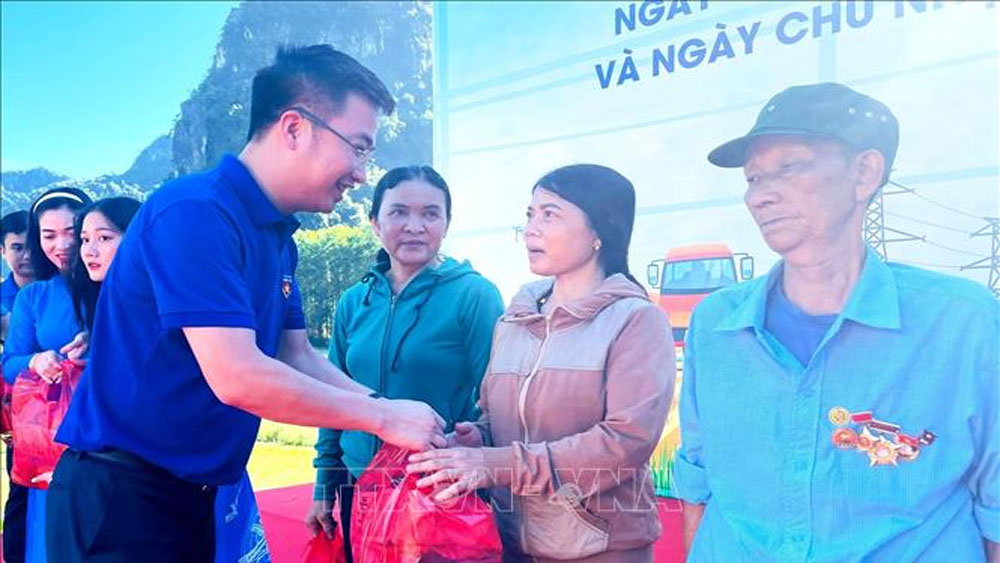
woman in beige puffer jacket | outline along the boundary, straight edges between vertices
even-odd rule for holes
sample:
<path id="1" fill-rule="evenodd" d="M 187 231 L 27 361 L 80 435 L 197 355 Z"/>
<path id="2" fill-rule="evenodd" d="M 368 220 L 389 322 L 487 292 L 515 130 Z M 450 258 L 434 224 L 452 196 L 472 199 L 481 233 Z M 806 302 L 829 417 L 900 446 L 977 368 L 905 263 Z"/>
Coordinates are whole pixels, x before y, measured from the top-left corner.
<path id="1" fill-rule="evenodd" d="M 425 474 L 418 485 L 440 487 L 435 498 L 442 502 L 478 488 L 488 488 L 503 542 L 505 561 L 652 562 L 652 546 L 661 531 L 648 461 L 662 431 L 673 390 L 675 368 L 671 331 L 665 314 L 649 300 L 642 286 L 628 273 L 627 256 L 635 209 L 634 189 L 629 181 L 608 167 L 575 164 L 552 171 L 536 183 L 524 235 L 532 272 L 549 278 L 522 287 L 497 325 L 489 367 L 483 380 L 479 404 L 483 413 L 477 424 L 458 424 L 447 448 L 412 455 L 408 470 Z"/>

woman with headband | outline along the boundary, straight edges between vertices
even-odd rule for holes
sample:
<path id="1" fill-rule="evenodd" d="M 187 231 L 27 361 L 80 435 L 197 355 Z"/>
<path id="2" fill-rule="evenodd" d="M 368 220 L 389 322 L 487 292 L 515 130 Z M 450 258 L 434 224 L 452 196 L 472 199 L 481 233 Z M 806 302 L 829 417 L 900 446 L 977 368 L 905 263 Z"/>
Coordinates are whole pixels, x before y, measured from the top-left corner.
<path id="1" fill-rule="evenodd" d="M 417 487 L 436 487 L 435 500 L 443 503 L 476 489 L 489 488 L 507 561 L 653 562 L 653 545 L 661 530 L 648 463 L 665 422 L 675 377 L 674 355 L 668 318 L 648 298 L 644 289 L 628 272 L 628 250 L 635 212 L 635 195 L 631 182 L 610 168 L 587 164 L 562 167 L 547 174 L 535 184 L 524 233 L 531 272 L 548 278 L 522 287 L 497 325 L 490 364 L 483 381 L 480 402 L 483 415 L 476 424 L 460 424 L 448 438 L 451 448 L 412 454 L 407 472 L 422 474 Z"/>
<path id="2" fill-rule="evenodd" d="M 4 380 L 12 384 L 20 372 L 30 369 L 46 382 L 57 382 L 63 375 L 60 363 L 66 359 L 84 363 L 80 356 L 85 352 L 86 346 L 80 334 L 83 329 L 76 319 L 68 279 L 77 250 L 74 222 L 77 211 L 91 203 L 91 198 L 79 189 L 66 187 L 48 190 L 35 201 L 31 208 L 26 242 L 30 253 L 36 281 L 19 291 L 11 313 L 10 328 L 3 355 L 2 363 Z M 26 562 L 45 562 L 45 490 L 32 488 L 29 490 L 26 528 Z"/>
<path id="3" fill-rule="evenodd" d="M 46 256 L 51 265 L 49 281 L 29 286 L 34 293 L 24 305 L 31 314 L 16 316 L 19 335 L 37 340 L 40 346 L 29 346 L 19 342 L 7 348 L 10 354 L 4 356 L 4 373 L 20 371 L 25 353 L 31 351 L 39 359 L 27 359 L 45 380 L 56 380 L 61 373 L 49 371 L 48 355 L 77 357 L 86 350 L 86 335 L 93 326 L 96 303 L 105 278 L 128 226 L 140 206 L 140 201 L 125 197 L 106 198 L 80 208 L 75 207 L 76 200 L 65 195 L 63 190 L 55 190 L 42 196 L 33 207 L 32 218 L 39 228 L 32 233 L 29 226 L 29 243 L 35 251 L 32 256 Z M 267 553 L 248 477 L 244 477 L 239 483 L 218 488 L 216 518 L 218 532 L 216 560 L 220 563 L 234 561 L 251 552 L 259 555 Z M 44 491 L 32 488 L 29 493 L 28 540 L 27 561 L 44 562 Z M 54 345 L 67 337 L 74 339 L 72 344 L 57 350 Z M 89 202 L 84 193 L 74 190 L 68 194 L 80 197 L 81 201 Z M 62 235 L 67 232 L 75 239 L 71 243 Z M 70 256 L 70 266 L 66 266 L 62 260 Z M 51 342 L 52 349 L 43 350 Z M 57 259 L 59 275 L 55 274 Z"/>

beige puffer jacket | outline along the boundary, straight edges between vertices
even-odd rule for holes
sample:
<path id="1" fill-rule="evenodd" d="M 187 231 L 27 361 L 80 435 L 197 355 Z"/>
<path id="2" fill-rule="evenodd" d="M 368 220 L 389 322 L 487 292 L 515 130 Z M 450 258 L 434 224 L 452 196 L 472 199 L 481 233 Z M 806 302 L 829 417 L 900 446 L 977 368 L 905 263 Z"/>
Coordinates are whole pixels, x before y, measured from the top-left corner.
<path id="1" fill-rule="evenodd" d="M 567 560 L 644 547 L 655 541 L 661 532 L 648 461 L 664 427 L 676 375 L 671 332 L 666 315 L 648 299 L 644 291 L 619 273 L 606 279 L 592 294 L 553 309 L 547 316 L 539 313 L 538 301 L 553 285 L 549 279 L 524 286 L 496 326 L 490 365 L 482 383 L 480 403 L 483 414 L 478 424 L 488 446 L 483 457 L 497 484 L 490 492 L 507 555 Z"/>

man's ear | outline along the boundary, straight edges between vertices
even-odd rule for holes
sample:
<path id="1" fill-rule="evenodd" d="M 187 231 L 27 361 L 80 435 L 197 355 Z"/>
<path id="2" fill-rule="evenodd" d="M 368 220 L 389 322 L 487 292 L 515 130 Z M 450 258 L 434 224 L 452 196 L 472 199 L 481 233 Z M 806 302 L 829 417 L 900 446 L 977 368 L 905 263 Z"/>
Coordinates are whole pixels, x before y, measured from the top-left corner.
<path id="1" fill-rule="evenodd" d="M 276 126 L 277 132 L 285 146 L 292 150 L 296 150 L 299 145 L 300 139 L 305 129 L 305 120 L 296 111 L 285 111 L 279 118 Z"/>
<path id="2" fill-rule="evenodd" d="M 868 203 L 882 185 L 885 176 L 886 162 L 882 153 L 874 149 L 869 149 L 858 154 L 853 158 L 851 176 L 855 191 L 856 201 Z"/>

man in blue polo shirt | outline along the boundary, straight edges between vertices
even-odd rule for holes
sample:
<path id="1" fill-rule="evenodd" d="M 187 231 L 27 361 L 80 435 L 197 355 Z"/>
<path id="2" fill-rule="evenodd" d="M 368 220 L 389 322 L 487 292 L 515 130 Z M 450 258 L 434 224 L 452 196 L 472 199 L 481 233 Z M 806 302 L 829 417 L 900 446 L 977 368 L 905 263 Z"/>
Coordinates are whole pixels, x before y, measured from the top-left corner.
<path id="1" fill-rule="evenodd" d="M 929 561 L 996 561 L 1000 527 L 1000 304 L 986 288 L 971 281 L 882 261 L 861 239 L 866 207 L 887 180 L 898 144 L 898 123 L 886 105 L 842 85 L 827 83 L 789 88 L 768 101 L 748 135 L 723 144 L 710 153 L 709 160 L 719 167 L 743 167 L 747 183 L 745 202 L 769 247 L 783 258 L 766 277 L 714 293 L 695 309 L 687 336 L 680 413 L 682 444 L 674 465 L 676 489 L 684 504 L 685 535 L 690 561 Z"/>
<path id="2" fill-rule="evenodd" d="M 26 235 L 28 224 L 28 213 L 22 210 L 6 214 L 0 221 L 0 254 L 10 270 L 9 274 L 0 285 L 0 351 L 7 336 L 10 314 L 13 309 L 13 303 L 19 289 L 30 283 L 35 279 L 26 242 Z M 8 480 L 9 488 L 4 506 L 3 523 L 3 561 L 10 563 L 19 563 L 24 561 L 25 554 L 27 502 L 28 493 L 27 488 Z M 10 442 L 6 441 L 6 468 L 9 478 L 12 465 L 13 449 Z"/>
<path id="3" fill-rule="evenodd" d="M 262 417 L 297 425 L 351 429 L 374 433 L 388 443 L 417 450 L 444 444 L 443 421 L 426 403 L 385 400 L 343 374 L 308 345 L 295 273 L 297 254 L 292 235 L 298 224 L 290 213 L 302 211 L 330 212 L 346 190 L 365 181 L 365 162 L 373 151 L 378 110 L 390 114 L 395 104 L 381 80 L 354 59 L 325 45 L 279 50 L 274 64 L 257 72 L 253 82 L 248 143 L 238 157 L 226 155 L 216 169 L 171 181 L 150 196 L 132 222 L 101 290 L 91 342 L 91 359 L 56 439 L 69 446 L 55 470 L 47 502 L 47 544 L 50 560 L 68 563 L 80 561 L 207 562 L 214 558 L 213 506 L 215 486 L 236 481 L 244 470 Z"/>
<path id="4" fill-rule="evenodd" d="M 26 240 L 26 234 L 28 223 L 28 213 L 22 210 L 13 212 L 3 216 L 0 220 L 0 255 L 11 271 L 0 285 L 0 344 L 6 339 L 10 313 L 13 309 L 13 303 L 19 289 L 33 281 L 34 277 Z"/>

